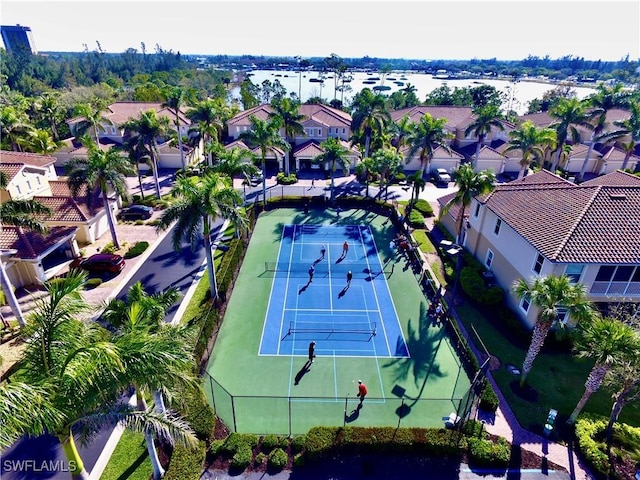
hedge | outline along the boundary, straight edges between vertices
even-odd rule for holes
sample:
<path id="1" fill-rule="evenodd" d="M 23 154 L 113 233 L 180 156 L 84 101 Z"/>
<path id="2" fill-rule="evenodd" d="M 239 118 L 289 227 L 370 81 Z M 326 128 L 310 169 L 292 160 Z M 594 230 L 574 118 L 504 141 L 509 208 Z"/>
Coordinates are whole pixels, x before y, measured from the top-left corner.
<path id="1" fill-rule="evenodd" d="M 298 177 L 294 174 L 286 175 L 282 172 L 278 172 L 276 179 L 278 184 L 285 185 L 289 185 L 294 184 L 298 182 Z"/>
<path id="2" fill-rule="evenodd" d="M 218 281 L 218 293 L 223 301 L 226 299 L 226 295 L 233 281 L 235 271 L 239 266 L 244 255 L 244 247 L 242 239 L 233 238 L 230 242 L 228 251 L 223 256 L 217 270 L 220 275 L 217 279 Z"/>
<path id="3" fill-rule="evenodd" d="M 179 445 L 174 448 L 168 468 L 164 477 L 165 480 L 198 480 L 202 474 L 206 451 L 206 446 L 204 442 L 198 442 L 197 446 L 190 448 Z"/>
<path id="4" fill-rule="evenodd" d="M 423 199 L 419 199 L 412 204 L 412 210 L 416 210 L 426 217 L 432 217 L 434 214 L 433 209 L 429 202 Z"/>
<path id="5" fill-rule="evenodd" d="M 149 242 L 145 241 L 139 241 L 131 247 L 129 249 L 124 255 L 125 259 L 133 258 L 143 253 L 149 246 Z"/>
<path id="6" fill-rule="evenodd" d="M 286 452 L 281 448 L 277 448 L 272 451 L 270 455 L 269 454 L 268 464 L 271 469 L 279 471 L 283 469 L 287 464 L 288 460 L 288 456 Z"/>
<path id="7" fill-rule="evenodd" d="M 598 442 L 597 439 L 607 426 L 608 420 L 602 416 L 591 414 L 583 414 L 578 417 L 575 428 L 575 433 L 578 446 L 591 468 L 597 472 L 600 476 L 606 478 L 609 471 L 609 460 L 605 451 L 606 447 L 602 442 Z"/>
<path id="8" fill-rule="evenodd" d="M 282 444 L 282 440 L 276 435 L 272 434 L 268 434 L 263 437 L 261 444 L 261 450 L 266 453 L 270 452 L 274 449 Z"/>
<path id="9" fill-rule="evenodd" d="M 460 278 L 460 284 L 465 294 L 479 304 L 492 306 L 502 304 L 504 297 L 504 291 L 501 287 L 495 286 L 487 287 L 484 281 L 478 271 L 472 267 L 465 267 L 461 269 Z"/>
<path id="10" fill-rule="evenodd" d="M 175 397 L 180 398 L 180 402 L 176 408 L 182 416 L 188 423 L 195 432 L 197 437 L 206 441 L 210 440 L 215 426 L 215 415 L 204 394 L 201 388 L 189 388 Z"/>
<path id="11" fill-rule="evenodd" d="M 499 399 L 492 386 L 485 378 L 485 383 L 481 394 L 479 406 L 480 409 L 490 412 L 496 412 L 499 406 Z"/>
<path id="12" fill-rule="evenodd" d="M 424 216 L 418 211 L 414 209 L 413 208 L 410 212 L 408 220 L 408 225 L 414 228 L 424 228 L 425 226 Z"/>
<path id="13" fill-rule="evenodd" d="M 475 467 L 475 466 L 496 468 L 507 468 L 510 457 L 510 443 L 505 439 L 499 436 L 496 442 L 485 439 L 471 437 L 468 439 L 469 449 L 469 462 L 470 466 Z"/>

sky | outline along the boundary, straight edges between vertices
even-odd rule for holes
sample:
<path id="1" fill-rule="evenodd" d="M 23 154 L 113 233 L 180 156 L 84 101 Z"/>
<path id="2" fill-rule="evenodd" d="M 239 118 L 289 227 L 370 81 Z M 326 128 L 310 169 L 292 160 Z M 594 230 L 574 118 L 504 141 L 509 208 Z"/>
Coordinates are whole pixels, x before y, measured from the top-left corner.
<path id="1" fill-rule="evenodd" d="M 99 41 L 103 52 L 120 53 L 130 47 L 141 51 L 141 41 L 151 53 L 157 46 L 185 54 L 326 57 L 333 53 L 343 58 L 377 57 L 427 60 L 448 59 L 479 59 L 520 60 L 530 56 L 558 58 L 569 55 L 590 60 L 619 60 L 629 55 L 631 60 L 640 59 L 640 2 L 636 0 L 607 1 L 585 0 L 447 0 L 386 0 L 288 0 L 282 1 L 260 0 L 132 0 L 128 1 L 82 0 L 0 0 L 0 24 L 30 26 L 37 51 L 72 51 L 95 50 Z"/>

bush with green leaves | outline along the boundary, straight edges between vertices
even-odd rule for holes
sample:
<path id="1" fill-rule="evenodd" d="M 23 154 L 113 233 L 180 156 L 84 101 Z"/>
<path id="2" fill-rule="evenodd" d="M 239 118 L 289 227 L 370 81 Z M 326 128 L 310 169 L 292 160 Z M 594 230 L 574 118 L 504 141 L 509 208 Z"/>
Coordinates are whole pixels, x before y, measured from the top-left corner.
<path id="1" fill-rule="evenodd" d="M 113 242 L 109 242 L 101 249 L 101 253 L 106 254 L 113 254 L 118 251 Z"/>
<path id="2" fill-rule="evenodd" d="M 253 462 L 255 466 L 259 466 L 262 465 L 267 457 L 267 455 L 263 452 L 259 452 L 254 459 L 254 462 Z"/>
<path id="3" fill-rule="evenodd" d="M 209 441 L 213 433 L 215 425 L 215 415 L 204 394 L 201 388 L 195 388 L 185 387 L 183 391 L 175 397 L 175 403 L 174 407 L 179 411 L 195 432 L 197 437 L 205 441 Z"/>
<path id="4" fill-rule="evenodd" d="M 134 244 L 124 255 L 125 259 L 133 258 L 142 254 L 149 246 L 149 242 L 145 241 L 139 241 Z"/>
<path id="5" fill-rule="evenodd" d="M 461 269 L 460 278 L 460 285 L 467 296 L 480 304 L 489 306 L 502 304 L 504 297 L 504 290 L 497 286 L 488 287 L 481 276 L 475 268 L 471 267 L 465 267 Z"/>
<path id="6" fill-rule="evenodd" d="M 198 480 L 201 474 L 206 454 L 206 444 L 200 441 L 195 448 L 190 448 L 178 445 L 174 448 L 169 466 L 164 477 L 165 480 Z"/>
<path id="7" fill-rule="evenodd" d="M 418 199 L 417 201 L 413 202 L 412 206 L 412 210 L 416 210 L 421 213 L 425 217 L 432 217 L 434 214 L 433 208 L 427 200 L 423 199 Z"/>
<path id="8" fill-rule="evenodd" d="M 305 435 L 296 435 L 291 441 L 291 449 L 293 453 L 299 453 L 303 451 L 305 443 L 306 437 Z"/>
<path id="9" fill-rule="evenodd" d="M 579 450 L 581 451 L 590 467 L 604 478 L 607 477 L 610 469 L 609 460 L 606 450 L 606 445 L 601 439 L 602 433 L 605 431 L 608 421 L 605 417 L 593 414 L 583 413 L 578 418 L 575 425 L 575 434 Z"/>
<path id="10" fill-rule="evenodd" d="M 209 447 L 209 452 L 212 456 L 216 456 L 220 454 L 224 451 L 224 447 L 225 439 L 215 439 L 210 442 Z"/>
<path id="11" fill-rule="evenodd" d="M 283 185 L 289 185 L 294 184 L 298 182 L 298 178 L 295 174 L 291 174 L 287 175 L 283 172 L 279 172 L 276 177 L 277 183 Z"/>
<path id="12" fill-rule="evenodd" d="M 275 471 L 279 471 L 283 469 L 287 464 L 288 460 L 288 456 L 285 451 L 281 448 L 275 448 L 269 455 L 268 462 L 268 466 Z"/>
<path id="13" fill-rule="evenodd" d="M 304 455 L 300 453 L 298 453 L 294 455 L 293 462 L 293 466 L 297 468 L 301 468 L 301 467 L 305 466 L 306 462 Z"/>
<path id="14" fill-rule="evenodd" d="M 86 290 L 90 290 L 95 288 L 99 286 L 103 283 L 102 279 L 98 277 L 91 277 L 90 279 L 89 277 L 85 283 L 85 288 Z"/>
<path id="15" fill-rule="evenodd" d="M 230 454 L 234 454 L 242 448 L 247 446 L 250 450 L 258 445 L 258 437 L 252 434 L 238 433 L 234 432 L 229 435 L 226 440 L 224 446 L 224 450 Z"/>
<path id="16" fill-rule="evenodd" d="M 511 450 L 510 445 L 506 439 L 499 436 L 495 442 L 487 439 L 477 438 L 472 437 L 468 438 L 469 452 L 469 462 L 470 466 L 489 467 L 496 469 L 506 468 L 508 466 Z"/>
<path id="17" fill-rule="evenodd" d="M 499 399 L 492 386 L 488 381 L 486 381 L 482 391 L 480 399 L 479 408 L 486 411 L 491 412 L 496 412 L 499 406 Z"/>
<path id="18" fill-rule="evenodd" d="M 414 228 L 425 228 L 425 223 L 424 216 L 418 210 L 412 209 L 407 220 L 408 225 Z"/>
<path id="19" fill-rule="evenodd" d="M 401 183 L 406 181 L 406 174 L 402 172 L 399 172 L 394 175 L 393 181 L 397 183 Z"/>
<path id="20" fill-rule="evenodd" d="M 275 448 L 280 446 L 282 442 L 280 438 L 276 435 L 272 434 L 268 434 L 263 437 L 261 444 L 261 450 L 267 454 Z"/>
<path id="21" fill-rule="evenodd" d="M 233 455 L 231 461 L 230 468 L 233 470 L 242 471 L 246 469 L 250 464 L 254 455 L 250 446 L 245 444 L 239 447 L 237 451 Z"/>

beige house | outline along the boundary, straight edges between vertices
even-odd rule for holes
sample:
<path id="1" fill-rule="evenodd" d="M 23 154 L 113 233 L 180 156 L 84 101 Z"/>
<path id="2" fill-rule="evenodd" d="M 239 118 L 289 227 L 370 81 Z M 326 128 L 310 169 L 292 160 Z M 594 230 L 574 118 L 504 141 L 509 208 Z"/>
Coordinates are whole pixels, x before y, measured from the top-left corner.
<path id="1" fill-rule="evenodd" d="M 121 146 L 123 142 L 125 133 L 122 125 L 128 121 L 139 117 L 141 113 L 151 110 L 155 111 L 158 117 L 167 118 L 174 127 L 177 120 L 174 111 L 163 106 L 158 102 L 117 102 L 110 105 L 104 116 L 106 121 L 98 127 L 98 142 L 101 148 L 107 149 L 113 146 Z M 168 138 L 158 138 L 158 168 L 169 168 L 173 169 L 182 168 L 182 161 L 178 146 L 173 144 Z M 87 154 L 86 148 L 73 138 L 64 140 L 64 146 L 53 155 L 57 158 L 56 165 L 61 166 L 66 164 L 73 157 L 84 158 Z M 197 163 L 201 158 L 202 146 L 193 148 L 183 143 L 183 151 L 186 164 Z M 178 131 L 182 138 L 187 138 L 191 123 L 184 111 L 180 111 L 178 115 L 179 126 Z M 72 133 L 74 133 L 76 125 L 83 119 L 75 118 L 67 122 Z M 143 165 L 142 169 L 149 168 Z"/>
<path id="2" fill-rule="evenodd" d="M 56 160 L 51 156 L 5 151 L 0 151 L 0 169 L 7 177 L 7 187 L 0 189 L 0 201 L 33 199 L 50 208 L 51 214 L 41 220 L 50 230 L 43 236 L 15 227 L 3 225 L 0 234 L 0 248 L 18 251 L 5 261 L 10 281 L 14 287 L 32 284 L 41 284 L 56 275 L 75 257 L 80 255 L 80 245 L 90 244 L 108 231 L 107 215 L 99 198 L 92 210 L 86 206 L 86 197 L 73 198 L 65 180 L 58 178 L 53 167 Z"/>
<path id="3" fill-rule="evenodd" d="M 577 185 L 544 170 L 517 180 L 497 186 L 492 193 L 474 200 L 467 213 L 463 244 L 494 276 L 499 285 L 511 292 L 511 286 L 520 278 L 530 279 L 537 276 L 566 274 L 585 286 L 590 297 L 594 302 L 609 303 L 627 302 L 640 303 L 640 193 L 640 178 L 620 171 L 614 172 Z M 511 293 L 506 299 L 527 325 L 533 326 L 537 315 L 536 308 L 526 299 L 522 300 Z M 455 221 L 460 209 L 452 209 L 442 220 L 442 225 L 455 235 L 456 230 Z M 446 203 L 446 197 L 439 202 Z"/>
<path id="4" fill-rule="evenodd" d="M 345 112 L 325 105 L 315 104 L 304 104 L 299 106 L 299 114 L 303 116 L 301 123 L 304 129 L 305 135 L 297 135 L 292 139 L 286 139 L 284 129 L 280 130 L 282 138 L 292 142 L 294 146 L 292 154 L 294 163 L 291 167 L 297 171 L 312 170 L 316 166 L 310 161 L 314 157 L 322 153 L 321 143 L 329 138 L 337 138 L 351 153 L 349 157 L 354 168 L 360 158 L 360 152 L 348 142 L 351 135 L 351 116 Z M 263 104 L 251 109 L 241 112 L 227 122 L 228 132 L 232 145 L 238 140 L 241 134 L 251 129 L 251 116 L 267 121 L 273 110 L 269 104 Z M 285 163 L 288 153 L 278 149 L 273 149 L 267 157 L 267 168 L 273 170 L 286 171 Z M 253 152 L 259 156 L 259 152 L 254 149 Z"/>

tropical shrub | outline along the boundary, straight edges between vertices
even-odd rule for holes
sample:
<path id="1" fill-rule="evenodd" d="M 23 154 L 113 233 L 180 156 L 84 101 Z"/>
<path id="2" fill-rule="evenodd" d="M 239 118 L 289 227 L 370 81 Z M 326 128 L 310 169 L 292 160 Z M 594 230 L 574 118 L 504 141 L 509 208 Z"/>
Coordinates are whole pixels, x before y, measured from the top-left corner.
<path id="1" fill-rule="evenodd" d="M 587 413 L 583 413 L 578 418 L 575 427 L 575 431 L 578 447 L 593 470 L 605 478 L 608 474 L 610 468 L 605 443 L 599 440 L 607 425 L 607 420 L 605 417 Z"/>
<path id="2" fill-rule="evenodd" d="M 117 252 L 118 250 L 113 243 L 114 242 L 109 242 L 102 248 L 101 253 L 106 254 L 113 254 Z"/>
<path id="3" fill-rule="evenodd" d="M 224 446 L 224 450 L 230 454 L 234 454 L 235 453 L 244 447 L 248 447 L 250 450 L 258 444 L 258 436 L 251 434 L 236 433 L 234 432 L 229 435 L 226 440 Z"/>
<path id="4" fill-rule="evenodd" d="M 169 466 L 164 477 L 165 480 L 199 480 L 206 453 L 206 444 L 200 441 L 196 447 L 190 448 L 178 445 L 174 448 Z"/>
<path id="5" fill-rule="evenodd" d="M 275 448 L 280 446 L 282 440 L 277 435 L 269 434 L 263 437 L 261 445 L 261 450 L 266 453 L 268 453 Z"/>
<path id="6" fill-rule="evenodd" d="M 468 438 L 469 452 L 469 462 L 471 466 L 475 466 L 497 468 L 507 468 L 510 456 L 510 446 L 506 439 L 499 436 L 495 442 L 486 439 L 476 438 Z"/>
<path id="7" fill-rule="evenodd" d="M 414 209 L 412 209 L 409 216 L 408 221 L 409 226 L 413 227 L 414 228 L 424 228 L 425 224 L 424 217 L 420 212 Z"/>
<path id="8" fill-rule="evenodd" d="M 417 201 L 413 202 L 412 206 L 412 210 L 416 210 L 420 212 L 423 216 L 428 217 L 432 217 L 434 214 L 433 209 L 429 202 L 423 199 L 418 199 Z"/>
<path id="9" fill-rule="evenodd" d="M 269 456 L 268 463 L 269 467 L 273 469 L 278 471 L 283 469 L 286 465 L 288 460 L 288 456 L 282 448 L 277 448 L 273 450 Z"/>
<path id="10" fill-rule="evenodd" d="M 99 286 L 103 283 L 102 279 L 98 277 L 93 277 L 86 280 L 85 284 L 85 288 L 86 290 L 90 290 L 95 288 Z"/>
<path id="11" fill-rule="evenodd" d="M 499 406 L 499 399 L 492 386 L 488 381 L 486 381 L 482 391 L 480 398 L 479 408 L 486 411 L 491 412 L 496 412 Z"/>
<path id="12" fill-rule="evenodd" d="M 253 453 L 251 447 L 245 444 L 239 447 L 232 457 L 230 467 L 233 470 L 244 471 L 249 465 L 253 457 Z"/>
<path id="13" fill-rule="evenodd" d="M 504 290 L 497 286 L 487 287 L 483 279 L 476 269 L 469 267 L 465 267 L 461 269 L 460 280 L 460 284 L 466 295 L 478 303 L 484 305 L 501 305 L 504 297 Z"/>
<path id="14" fill-rule="evenodd" d="M 124 258 L 128 259 L 129 258 L 133 258 L 143 253 L 149 246 L 149 242 L 145 241 L 139 241 L 131 247 L 129 249 L 124 255 Z"/>
<path id="15" fill-rule="evenodd" d="M 287 175 L 283 172 L 279 172 L 276 177 L 277 183 L 283 185 L 289 185 L 297 183 L 298 179 L 296 175 L 295 174 L 291 174 Z"/>

